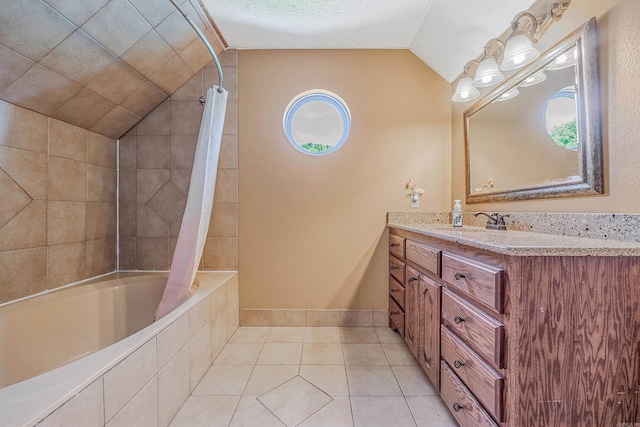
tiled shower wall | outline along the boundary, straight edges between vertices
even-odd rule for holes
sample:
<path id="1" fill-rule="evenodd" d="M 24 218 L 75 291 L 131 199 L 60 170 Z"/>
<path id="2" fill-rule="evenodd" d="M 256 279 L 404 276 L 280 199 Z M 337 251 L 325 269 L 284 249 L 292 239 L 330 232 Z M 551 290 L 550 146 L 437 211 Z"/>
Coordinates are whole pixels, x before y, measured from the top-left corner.
<path id="1" fill-rule="evenodd" d="M 169 270 L 186 202 L 190 177 L 203 109 L 198 99 L 219 80 L 216 69 L 212 61 L 120 139 L 120 270 Z M 225 81 L 224 86 L 229 93 L 217 178 L 211 222 L 200 266 L 200 270 L 236 270 L 238 266 L 238 213 L 237 58 L 237 50 L 227 50 L 220 55 Z"/>
<path id="2" fill-rule="evenodd" d="M 116 141 L 106 137 L 0 100 L 0 303 L 20 298 L 112 271 L 115 267 L 116 210 Z"/>

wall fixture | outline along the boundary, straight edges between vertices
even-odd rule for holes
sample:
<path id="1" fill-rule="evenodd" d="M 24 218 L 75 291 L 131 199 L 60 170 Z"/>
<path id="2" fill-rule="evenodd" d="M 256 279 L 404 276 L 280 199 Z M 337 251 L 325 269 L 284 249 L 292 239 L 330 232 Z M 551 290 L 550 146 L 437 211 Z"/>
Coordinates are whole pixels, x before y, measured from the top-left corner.
<path id="1" fill-rule="evenodd" d="M 452 97 L 452 102 L 466 102 L 476 99 L 480 94 L 476 88 L 492 86 L 504 80 L 505 76 L 501 71 L 511 71 L 519 69 L 530 63 L 539 57 L 540 53 L 534 46 L 553 22 L 558 21 L 569 6 L 570 1 L 552 4 L 549 12 L 540 17 L 536 17 L 528 12 L 522 12 L 515 16 L 511 24 L 511 29 L 505 41 L 495 37 L 486 44 L 482 55 L 470 61 L 465 65 L 463 74 L 458 82 L 455 93 Z M 555 66 L 559 68 L 575 64 L 575 60 L 569 52 L 562 61 Z M 472 64 L 476 65 L 474 78 L 469 73 L 469 68 Z M 527 82 L 531 85 L 541 82 L 545 78 L 543 73 L 537 81 Z M 497 47 L 492 54 L 492 48 Z"/>

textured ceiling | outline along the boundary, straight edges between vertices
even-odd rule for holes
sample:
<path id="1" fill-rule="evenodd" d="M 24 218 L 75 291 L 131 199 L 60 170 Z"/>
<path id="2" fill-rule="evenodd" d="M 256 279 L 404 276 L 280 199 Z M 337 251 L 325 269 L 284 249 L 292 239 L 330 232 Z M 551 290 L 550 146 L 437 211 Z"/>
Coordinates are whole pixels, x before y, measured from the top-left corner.
<path id="1" fill-rule="evenodd" d="M 168 0 L 20 0 L 2 2 L 0 9 L 0 99 L 76 125 L 113 138 L 118 138 L 145 116 L 211 60 L 209 53 L 194 31 Z M 203 30 L 207 29 L 188 0 L 178 0 Z M 222 45 L 215 45 L 216 37 L 208 36 L 217 51 L 222 50 Z"/>
<path id="2" fill-rule="evenodd" d="M 511 21 L 517 13 L 528 8 L 533 0 L 298 0 L 202 0 L 230 45 L 243 49 L 357 48 L 409 48 L 419 57 L 447 80 L 452 81 L 460 74 L 467 61 L 479 55 L 485 43 L 508 29 Z"/>

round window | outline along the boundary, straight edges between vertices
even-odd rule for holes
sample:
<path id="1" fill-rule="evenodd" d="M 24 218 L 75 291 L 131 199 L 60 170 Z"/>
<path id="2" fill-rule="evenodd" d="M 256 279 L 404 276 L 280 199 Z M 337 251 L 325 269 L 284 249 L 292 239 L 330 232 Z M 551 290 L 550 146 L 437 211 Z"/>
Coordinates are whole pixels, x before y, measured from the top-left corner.
<path id="1" fill-rule="evenodd" d="M 578 136 L 576 118 L 577 120 L 575 86 L 570 86 L 560 90 L 553 95 L 547 103 L 545 115 L 545 120 L 547 131 L 552 140 L 559 146 L 569 150 L 576 151 L 578 147 Z"/>
<path id="2" fill-rule="evenodd" d="M 329 154 L 339 149 L 348 137 L 351 123 L 351 115 L 344 101 L 334 93 L 322 90 L 312 90 L 300 94 L 293 99 L 286 108 L 283 121 L 284 130 L 288 139 L 295 148 L 303 153 L 316 156 Z"/>

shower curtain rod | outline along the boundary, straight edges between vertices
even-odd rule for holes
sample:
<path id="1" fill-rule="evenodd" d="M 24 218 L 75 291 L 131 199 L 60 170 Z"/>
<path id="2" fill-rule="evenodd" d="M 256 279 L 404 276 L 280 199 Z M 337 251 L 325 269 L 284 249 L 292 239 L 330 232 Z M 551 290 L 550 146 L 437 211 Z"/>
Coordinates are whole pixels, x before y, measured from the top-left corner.
<path id="1" fill-rule="evenodd" d="M 202 32 L 199 28 L 182 8 L 175 0 L 169 0 L 175 7 L 184 17 L 197 34 L 202 40 L 212 57 L 215 63 L 219 77 L 219 83 L 218 92 L 222 92 L 224 78 L 222 68 L 215 52 L 210 44 Z"/>

